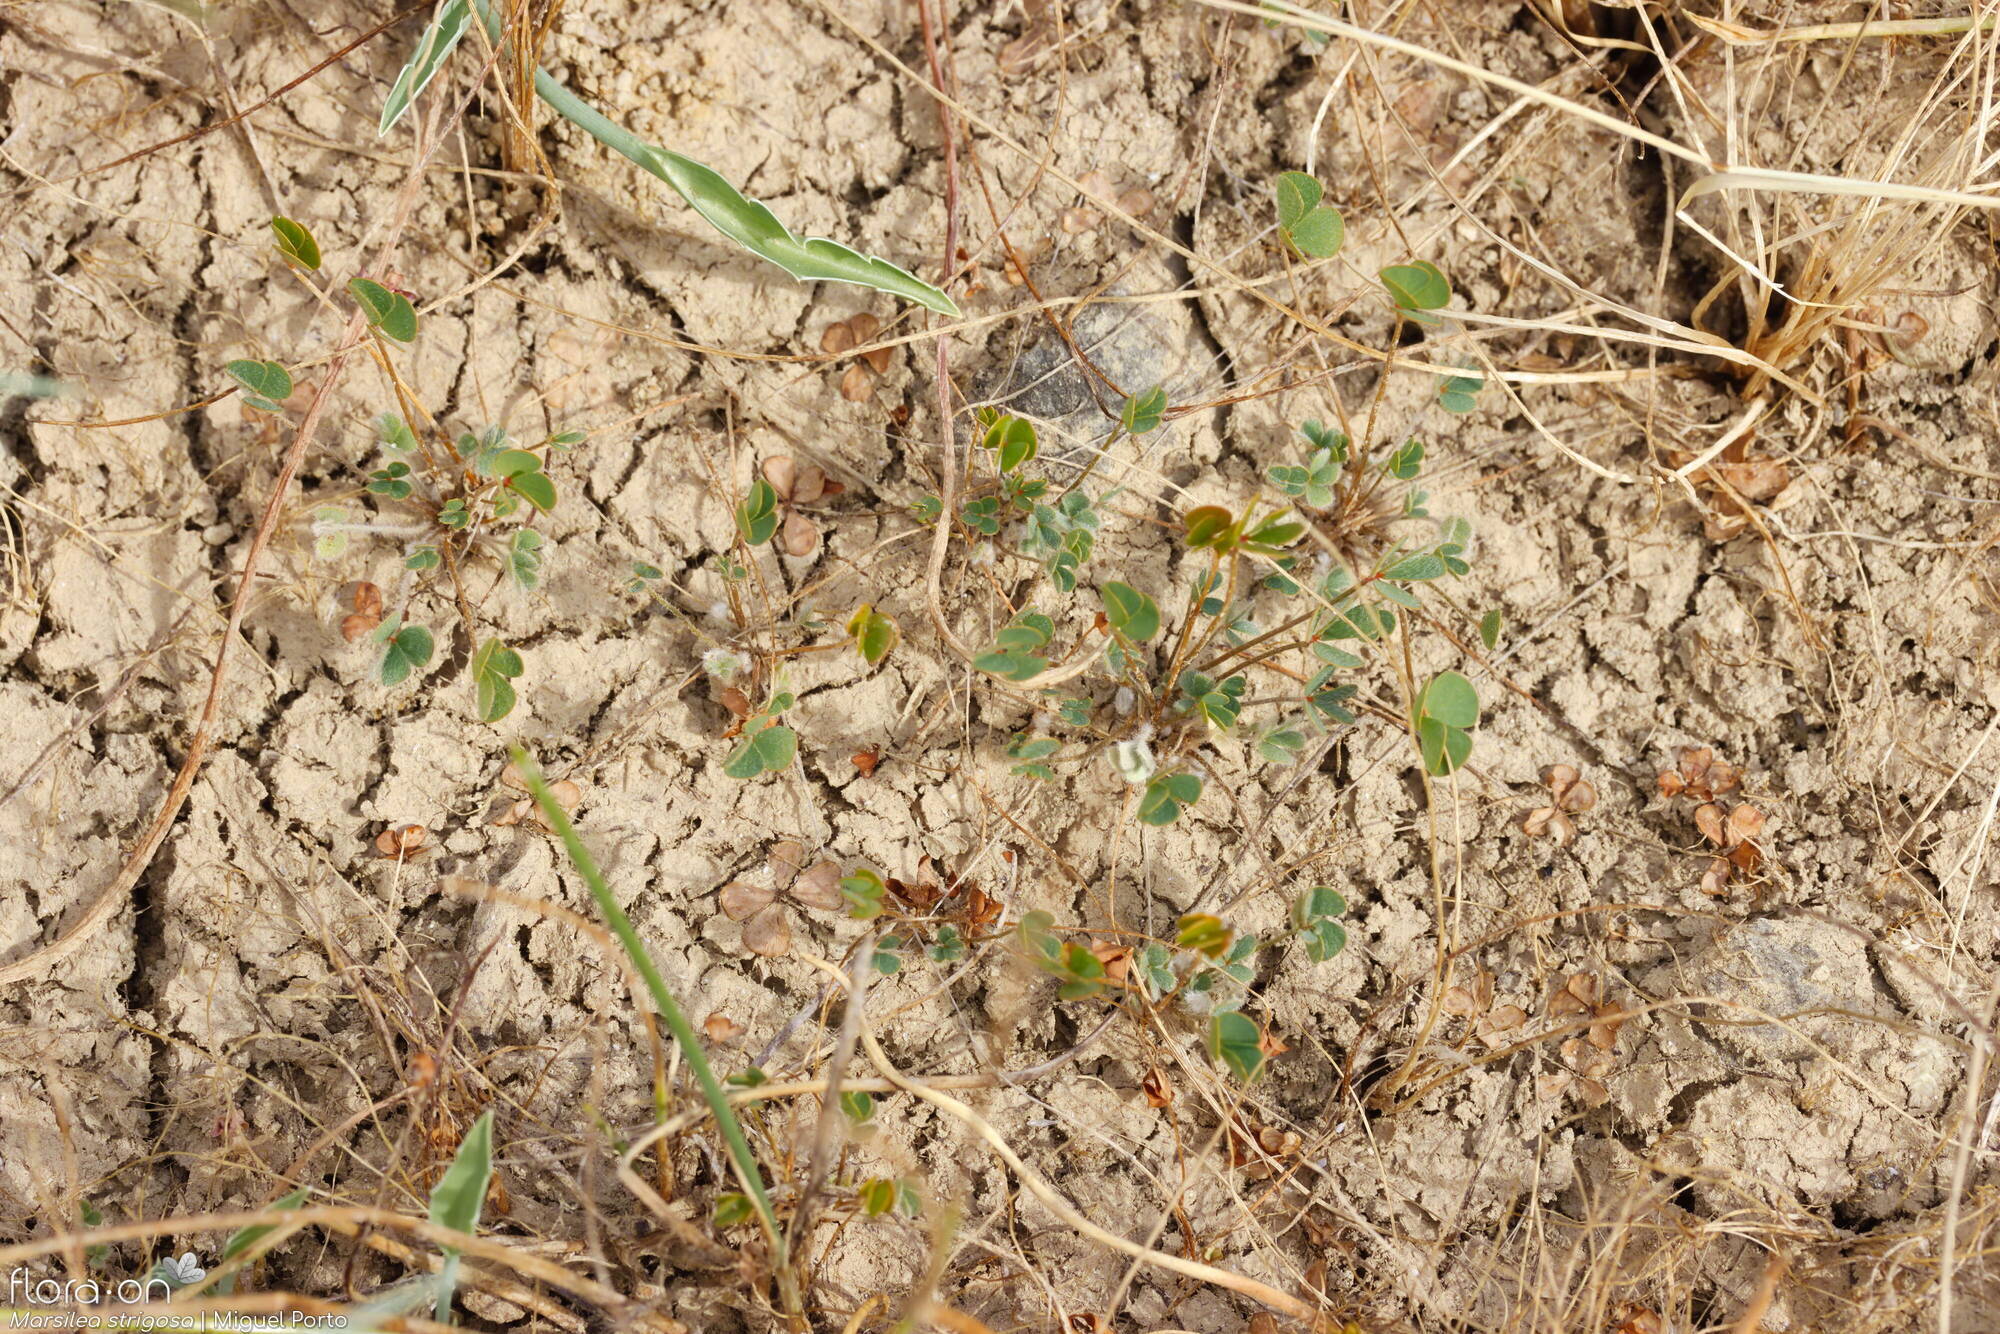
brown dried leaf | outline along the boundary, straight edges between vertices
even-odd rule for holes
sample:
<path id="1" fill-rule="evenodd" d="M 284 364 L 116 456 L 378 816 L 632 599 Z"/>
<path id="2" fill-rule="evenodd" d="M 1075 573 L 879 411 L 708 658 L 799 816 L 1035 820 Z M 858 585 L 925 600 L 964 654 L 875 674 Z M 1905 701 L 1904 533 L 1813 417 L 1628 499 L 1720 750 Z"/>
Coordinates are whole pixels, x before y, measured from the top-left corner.
<path id="1" fill-rule="evenodd" d="M 798 468 L 790 499 L 792 503 L 808 505 L 816 503 L 827 493 L 827 479 L 825 473 L 818 465 L 809 463 Z"/>
<path id="2" fill-rule="evenodd" d="M 746 694 L 738 687 L 732 685 L 724 688 L 719 692 L 718 699 L 722 706 L 739 720 L 747 719 L 751 712 L 750 702 Z"/>
<path id="3" fill-rule="evenodd" d="M 1713 858 L 1702 876 L 1700 887 L 1703 893 L 1713 896 L 1719 896 L 1727 893 L 1731 872 L 1730 862 L 1722 858 Z"/>
<path id="4" fill-rule="evenodd" d="M 768 458 L 763 462 L 761 471 L 781 500 L 788 501 L 792 498 L 798 477 L 798 466 L 795 460 L 789 456 L 780 455 Z"/>
<path id="5" fill-rule="evenodd" d="M 1694 816 L 1695 822 L 1700 833 L 1710 842 L 1718 846 L 1726 846 L 1726 818 L 1721 807 L 1709 801 L 1696 809 Z"/>
<path id="6" fill-rule="evenodd" d="M 1710 766 L 1706 775 L 1706 791 L 1710 796 L 1727 793 L 1739 785 L 1741 777 L 1741 770 L 1727 762 L 1717 761 Z"/>
<path id="7" fill-rule="evenodd" d="M 1167 1106 L 1172 1100 L 1173 1094 L 1170 1085 L 1158 1069 L 1149 1067 L 1141 1082 L 1141 1088 L 1148 1105 L 1155 1108 Z"/>
<path id="8" fill-rule="evenodd" d="M 1491 1048 L 1500 1048 L 1512 1040 L 1506 1035 L 1522 1026 L 1528 1017 L 1525 1011 L 1517 1005 L 1507 1004 L 1496 1007 L 1475 1024 L 1474 1028 L 1481 1041 Z"/>
<path id="9" fill-rule="evenodd" d="M 572 812 L 580 803 L 583 794 L 580 786 L 571 780 L 562 779 L 548 784 L 549 793 L 557 805 L 566 813 Z M 554 832 L 553 827 L 540 808 L 532 799 L 527 799 L 528 810 L 524 813 L 546 832 Z"/>
<path id="10" fill-rule="evenodd" d="M 848 322 L 858 343 L 863 344 L 874 340 L 881 329 L 880 320 L 870 312 L 863 311 L 852 316 Z"/>
<path id="11" fill-rule="evenodd" d="M 1086 197 L 1106 201 L 1112 200 L 1116 193 L 1115 183 L 1110 175 L 1102 169 L 1094 169 L 1078 177 L 1077 184 L 1080 190 Z"/>
<path id="12" fill-rule="evenodd" d="M 1728 853 L 1727 861 L 1732 867 L 1746 875 L 1754 872 L 1762 861 L 1761 851 L 1756 844 L 1747 841 L 1739 844 Z"/>
<path id="13" fill-rule="evenodd" d="M 742 922 L 771 905 L 776 897 L 772 889 L 741 881 L 733 881 L 723 887 L 719 896 L 719 907 L 723 914 L 732 921 Z"/>
<path id="14" fill-rule="evenodd" d="M 1007 43 L 998 54 L 996 63 L 1001 74 L 1012 77 L 1031 71 L 1049 51 L 1051 44 L 1049 29 L 1039 26 L 1030 26 L 1021 36 Z"/>
<path id="15" fill-rule="evenodd" d="M 1594 786 L 1586 780 L 1578 780 L 1567 788 L 1560 796 L 1558 803 L 1563 811 L 1571 814 L 1587 812 L 1595 807 L 1598 799 Z"/>
<path id="16" fill-rule="evenodd" d="M 729 1043 L 742 1035 L 746 1030 L 729 1016 L 723 1012 L 717 1011 L 708 1015 L 703 1024 L 704 1034 L 709 1042 L 720 1045 Z"/>
<path id="17" fill-rule="evenodd" d="M 838 355 L 849 351 L 857 345 L 858 339 L 850 323 L 846 321 L 838 321 L 829 325 L 823 334 L 820 346 L 822 352 L 831 355 Z"/>
<path id="18" fill-rule="evenodd" d="M 1494 986 L 1493 975 L 1486 969 L 1478 968 L 1467 982 L 1454 985 L 1447 990 L 1441 1004 L 1445 1012 L 1462 1017 L 1471 1017 L 1482 1014 L 1491 1004 Z"/>
<path id="19" fill-rule="evenodd" d="M 1553 1019 L 1563 1019 L 1580 1016 L 1590 1013 L 1591 1009 L 1590 1005 L 1566 989 L 1559 989 L 1551 997 L 1545 1008 L 1546 1015 Z"/>
<path id="20" fill-rule="evenodd" d="M 1686 789 L 1686 781 L 1678 771 L 1674 770 L 1661 771 L 1657 778 L 1658 787 L 1661 795 L 1670 799 L 1681 794 Z"/>
<path id="21" fill-rule="evenodd" d="M 874 395 L 876 376 L 863 361 L 855 361 L 843 375 L 840 384 L 840 391 L 843 398 L 851 402 L 865 402 Z"/>
<path id="22" fill-rule="evenodd" d="M 839 910 L 845 903 L 838 884 L 841 877 L 839 865 L 823 860 L 802 873 L 791 887 L 791 896 L 805 907 L 825 911 Z"/>
<path id="23" fill-rule="evenodd" d="M 1096 209 L 1078 206 L 1064 210 L 1059 218 L 1059 225 L 1064 234 L 1075 235 L 1094 230 L 1102 220 L 1102 215 Z"/>
<path id="24" fill-rule="evenodd" d="M 1764 828 L 1765 818 L 1762 812 L 1753 806 L 1742 803 L 1730 811 L 1724 831 L 1726 845 L 1733 848 L 1754 838 Z"/>
<path id="25" fill-rule="evenodd" d="M 1595 1007 L 1602 1002 L 1602 983 L 1598 975 L 1594 973 L 1578 972 L 1571 975 L 1566 985 L 1567 992 L 1588 1007 Z"/>
<path id="26" fill-rule="evenodd" d="M 1596 1020 L 1588 1029 L 1587 1036 L 1589 1042 L 1602 1051 L 1609 1052 L 1615 1050 L 1618 1033 L 1627 1019 L 1618 1006 L 1609 1004 L 1597 1007 L 1594 1016 Z"/>
<path id="27" fill-rule="evenodd" d="M 1573 1081 L 1573 1076 L 1564 1071 L 1538 1076 L 1535 1081 L 1536 1097 L 1541 1100 L 1552 1101 L 1560 1097 L 1569 1088 Z"/>
<path id="28" fill-rule="evenodd" d="M 1550 790 L 1559 803 L 1564 794 L 1580 777 L 1579 771 L 1573 766 L 1568 764 L 1555 764 L 1544 768 L 1540 776 L 1542 781 Z"/>
<path id="29" fill-rule="evenodd" d="M 878 375 L 886 373 L 893 360 L 895 348 L 885 346 L 872 349 L 862 354 L 862 361 Z"/>
<path id="30" fill-rule="evenodd" d="M 1906 310 L 1900 314 L 1895 322 L 1896 332 L 1887 336 L 1889 342 L 1901 350 L 1908 351 L 1929 332 L 1929 322 L 1917 312 Z"/>
<path id="31" fill-rule="evenodd" d="M 1703 747 L 1685 747 L 1678 752 L 1678 765 L 1680 774 L 1688 785 L 1694 785 L 1702 780 L 1714 759 L 1713 748 Z"/>
<path id="32" fill-rule="evenodd" d="M 783 890 L 806 865 L 806 854 L 801 844 L 793 840 L 782 840 L 773 844 L 767 851 L 767 865 L 776 886 Z"/>
<path id="33" fill-rule="evenodd" d="M 339 631 L 345 643 L 353 644 L 373 633 L 380 626 L 381 617 L 379 613 L 368 614 L 357 612 L 341 618 Z"/>
<path id="34" fill-rule="evenodd" d="M 779 536 L 779 546 L 788 556 L 803 557 L 810 554 L 818 540 L 819 534 L 815 524 L 807 517 L 794 511 L 787 514 Z"/>
<path id="35" fill-rule="evenodd" d="M 1523 833 L 1531 837 L 1538 837 L 1547 831 L 1552 821 L 1559 813 L 1553 805 L 1534 809 L 1523 816 L 1519 827 Z"/>
<path id="36" fill-rule="evenodd" d="M 532 798 L 523 797 L 513 802 L 506 811 L 491 822 L 494 827 L 506 827 L 516 825 L 536 808 Z"/>
<path id="37" fill-rule="evenodd" d="M 743 947 L 753 953 L 766 957 L 778 957 L 786 953 L 791 943 L 792 931 L 788 915 L 780 904 L 772 903 L 764 908 L 743 925 Z"/>
<path id="38" fill-rule="evenodd" d="M 881 758 L 881 753 L 879 747 L 872 747 L 855 753 L 850 758 L 852 764 L 864 777 L 871 776 L 879 765 Z"/>
<path id="39" fill-rule="evenodd" d="M 1152 211 L 1156 200 L 1151 191 L 1143 187 L 1133 187 L 1120 194 L 1116 201 L 1118 208 L 1134 217 L 1143 217 Z"/>
<path id="40" fill-rule="evenodd" d="M 1604 1084 L 1595 1078 L 1583 1077 L 1576 1080 L 1575 1087 L 1579 1094 L 1587 1104 L 1593 1107 L 1603 1106 L 1609 1099 L 1608 1090 Z"/>
<path id="41" fill-rule="evenodd" d="M 427 828 L 417 823 L 384 829 L 376 838 L 375 845 L 379 855 L 399 861 L 408 861 L 428 843 L 429 833 Z"/>

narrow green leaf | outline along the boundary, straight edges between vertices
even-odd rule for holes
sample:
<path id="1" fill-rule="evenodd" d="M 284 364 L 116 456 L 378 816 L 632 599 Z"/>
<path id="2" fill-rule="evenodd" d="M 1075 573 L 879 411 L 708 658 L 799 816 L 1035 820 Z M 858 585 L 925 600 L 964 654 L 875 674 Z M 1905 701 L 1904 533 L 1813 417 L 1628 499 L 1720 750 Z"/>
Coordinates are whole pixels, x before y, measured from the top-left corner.
<path id="1" fill-rule="evenodd" d="M 1136 644 L 1150 639 L 1159 630 L 1160 618 L 1156 604 L 1149 596 L 1122 582 L 1110 581 L 1099 590 L 1111 628 Z"/>
<path id="2" fill-rule="evenodd" d="M 770 540 L 776 530 L 778 523 L 776 491 L 769 481 L 759 477 L 751 486 L 745 498 L 737 507 L 735 517 L 739 534 L 748 545 L 756 546 Z"/>
<path id="3" fill-rule="evenodd" d="M 483 1112 L 461 1142 L 450 1166 L 431 1193 L 428 1218 L 432 1223 L 466 1235 L 475 1235 L 477 1222 L 492 1176 L 492 1111 Z M 436 1319 L 443 1323 L 449 1315 L 456 1284 L 458 1251 L 447 1247 L 444 1265 L 437 1276 Z"/>
<path id="4" fill-rule="evenodd" d="M 384 103 L 378 125 L 378 134 L 386 134 L 409 108 L 415 98 L 437 74 L 463 36 L 470 19 L 470 0 L 447 0 L 431 24 L 427 26 L 408 63 L 403 66 Z"/>
<path id="5" fill-rule="evenodd" d="M 717 230 L 749 251 L 779 266 L 796 279 L 849 283 L 898 296 L 955 319 L 961 311 L 946 293 L 885 260 L 863 255 L 830 239 L 796 236 L 763 204 L 747 199 L 716 171 L 688 157 L 648 144 L 595 110 L 543 69 L 535 71 L 535 90 L 557 113 L 668 185 Z M 500 40 L 499 19 L 490 0 L 478 0 L 478 9 L 491 37 Z"/>
<path id="6" fill-rule="evenodd" d="M 269 223 L 277 237 L 277 246 L 281 253 L 309 271 L 318 271 L 321 263 L 321 252 L 310 231 L 303 225 L 283 216 L 274 216 Z"/>
<path id="7" fill-rule="evenodd" d="M 714 1222 L 719 1227 L 737 1226 L 750 1222 L 758 1216 L 758 1210 L 753 1200 L 747 1195 L 740 1192 L 724 1192 L 717 1197 L 714 1213 Z"/>
<path id="8" fill-rule="evenodd" d="M 1493 608 L 1484 615 L 1479 623 L 1478 631 L 1483 645 L 1489 651 L 1495 650 L 1503 624 L 1503 614 L 1499 608 Z"/>
<path id="9" fill-rule="evenodd" d="M 248 1250 L 259 1240 L 276 1229 L 277 1224 L 258 1224 L 239 1229 L 229 1237 L 220 1255 L 220 1262 L 225 1264 Z M 310 1187 L 302 1186 L 266 1206 L 272 1210 L 289 1211 L 299 1209 L 310 1196 Z M 232 1274 L 221 1280 L 216 1290 L 220 1295 L 229 1295 L 235 1291 L 238 1275 Z M 93 1225 L 102 1220 L 89 1220 Z"/>

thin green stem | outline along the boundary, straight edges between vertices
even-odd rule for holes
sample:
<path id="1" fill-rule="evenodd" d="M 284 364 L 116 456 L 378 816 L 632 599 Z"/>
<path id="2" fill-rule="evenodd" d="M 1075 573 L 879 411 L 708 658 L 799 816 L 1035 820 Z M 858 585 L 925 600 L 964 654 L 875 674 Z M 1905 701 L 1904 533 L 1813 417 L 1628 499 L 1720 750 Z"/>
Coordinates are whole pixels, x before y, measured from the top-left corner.
<path id="1" fill-rule="evenodd" d="M 776 1215 L 757 1162 L 725 1091 L 709 1064 L 693 1028 L 667 988 L 642 939 L 614 897 L 597 864 L 540 774 L 539 768 L 523 749 L 516 747 L 512 753 L 513 762 L 550 828 L 557 834 L 576 869 L 586 883 L 605 920 L 645 982 L 659 1014 L 680 1047 L 699 1084 L 704 1101 L 714 1115 L 739 1178 L 757 1209 L 771 1245 L 777 1274 L 788 1275 L 789 1265 Z"/>

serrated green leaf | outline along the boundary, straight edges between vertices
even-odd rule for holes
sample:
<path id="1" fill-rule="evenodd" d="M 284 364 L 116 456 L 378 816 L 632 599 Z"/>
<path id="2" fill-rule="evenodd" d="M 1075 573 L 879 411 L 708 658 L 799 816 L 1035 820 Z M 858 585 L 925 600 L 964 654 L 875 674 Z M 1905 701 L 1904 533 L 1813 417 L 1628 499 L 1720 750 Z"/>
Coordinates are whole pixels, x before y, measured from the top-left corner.
<path id="1" fill-rule="evenodd" d="M 471 16 L 469 0 L 447 0 L 431 24 L 426 27 L 410 59 L 401 69 L 384 103 L 378 124 L 378 135 L 385 135 L 410 107 L 415 98 L 439 72 L 463 36 Z"/>
<path id="2" fill-rule="evenodd" d="M 303 225 L 287 217 L 274 216 L 269 223 L 277 238 L 277 247 L 281 253 L 309 271 L 317 271 L 321 264 L 321 252 L 311 232 Z"/>
<path id="3" fill-rule="evenodd" d="M 398 626 L 384 641 L 384 653 L 377 673 L 383 686 L 393 687 L 400 684 L 428 663 L 434 651 L 434 640 L 430 631 L 420 626 Z"/>
<path id="4" fill-rule="evenodd" d="M 414 340 L 417 330 L 417 318 L 409 299 L 369 279 L 356 277 L 348 282 L 347 289 L 355 298 L 363 310 L 368 322 L 386 337 L 407 344 Z"/>
<path id="5" fill-rule="evenodd" d="M 1151 638 L 1159 629 L 1160 619 L 1157 606 L 1149 596 L 1123 582 L 1111 581 L 1102 586 L 1100 593 L 1110 626 L 1121 635 L 1135 643 L 1141 643 Z"/>

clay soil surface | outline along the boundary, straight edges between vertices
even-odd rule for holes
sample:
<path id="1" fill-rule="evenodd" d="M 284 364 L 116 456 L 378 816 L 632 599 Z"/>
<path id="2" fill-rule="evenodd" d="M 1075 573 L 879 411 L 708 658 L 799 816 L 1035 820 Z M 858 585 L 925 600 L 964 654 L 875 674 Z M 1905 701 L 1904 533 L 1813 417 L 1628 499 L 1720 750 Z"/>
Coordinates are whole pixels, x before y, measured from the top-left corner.
<path id="1" fill-rule="evenodd" d="M 493 1112 L 496 1172 L 452 1318 L 480 1330 L 784 1329 L 769 1240 L 715 1210 L 736 1183 L 684 1059 L 654 1038 L 585 883 L 503 774 L 516 745 L 535 754 L 724 1077 L 755 1066 L 788 1091 L 740 1108 L 798 1262 L 804 1328 L 1096 1331 L 1332 1329 L 1543 1332 L 2000 1330 L 1993 1004 L 2000 977 L 2000 384 L 1993 215 L 1957 192 L 1990 188 L 1993 33 L 1856 34 L 1859 19 L 1960 13 L 1962 6 L 1355 2 L 1327 43 L 1217 0 L 582 0 L 525 6 L 545 70 L 641 137 L 708 164 L 795 229 L 883 257 L 952 292 L 959 319 L 853 286 L 800 283 L 729 243 L 655 179 L 537 104 L 475 33 L 389 134 L 376 119 L 427 18 L 370 0 L 45 4 L 0 5 L 0 978 L 0 1269 L 118 1279 L 190 1250 L 212 1267 L 238 1213 L 309 1186 L 316 1221 L 284 1237 L 236 1286 L 358 1307 L 437 1267 L 437 1241 L 409 1228 L 475 1118 Z M 1041 446 L 1019 475 L 1094 503 L 1095 541 L 1065 590 L 976 444 L 983 405 L 1029 419 Z M 1436 548 L 1448 517 L 1469 523 L 1465 573 L 1416 582 L 1390 633 L 1313 645 L 1328 575 Z M 449 442 L 496 427 L 545 459 L 559 501 L 450 531 L 421 508 L 478 479 Z M 1413 691 L 1447 670 L 1473 683 L 1481 712 L 1463 768 L 1427 775 L 1410 724 Z M 1283 493 L 1268 470 L 1307 462 L 1306 421 L 1344 429 L 1373 506 L 1344 516 Z M 1313 522 L 1288 549 L 1221 561 L 1185 540 L 1190 509 L 1290 506 Z M 1290 249 L 1275 225 L 1278 173 L 1311 170 L 1346 224 L 1332 260 Z M 1018 610 L 1048 615 L 1059 682 L 1020 686 L 971 664 Z M 415 341 L 351 340 L 355 273 L 412 296 Z M 1095 993 L 1070 1000 L 1019 922 L 1034 912 L 1103 967 Z M 1423 258 L 1450 282 L 1443 319 L 1401 319 L 1377 271 Z M 1234 726 L 1183 708 L 1173 671 L 1215 663 L 1246 678 Z M 776 543 L 743 544 L 734 512 L 773 459 L 793 483 Z M 749 780 L 724 768 L 780 690 L 796 756 Z M 1157 602 L 1160 632 L 1107 659 L 1102 589 L 1120 582 Z M 239 578 L 273 494 L 282 495 L 209 724 L 202 717 Z M 1291 914 L 1321 884 L 1344 897 L 1345 949 L 1316 963 Z M 512 712 L 483 722 L 476 653 L 494 639 L 522 655 Z M 1143 749 L 1202 791 L 1171 823 L 1141 821 Z M 1187 913 L 1258 944 L 1230 977 L 1175 941 Z M 1263 1068 L 1247 1084 L 1209 1042 L 1232 1002 L 1263 1037 Z M 850 917 L 820 863 L 895 879 L 879 919 Z M 408 678 L 383 684 L 377 618 L 433 632 Z M 238 358 L 282 363 L 292 395 L 254 408 L 223 368 Z M 121 881 L 198 738 L 209 750 L 157 848 Z M 863 603 L 895 622 L 900 642 L 870 664 L 843 629 Z M 306 274 L 274 248 L 273 214 L 308 226 L 324 258 Z M 1116 429 L 1124 398 L 1161 386 L 1166 419 L 1140 435 Z M 820 1110 L 833 1078 L 875 1094 L 867 1120 Z M 531 589 L 509 575 L 524 517 L 542 537 Z M 862 1209 L 875 1179 L 904 1182 L 918 1213 Z M 418 455 L 384 452 L 382 412 L 414 426 Z M 409 499 L 370 477 L 401 457 L 419 461 Z M 1718 187 L 1707 163 L 1801 174 Z M 1450 373 L 1479 381 L 1469 412 L 1439 404 Z M 1407 440 L 1425 450 L 1413 483 L 1383 469 Z M 87 1224 L 138 1226 L 106 1243 L 55 1244 Z M 1331 663 L 1345 713 L 1309 702 Z M 279 471 L 323 389 L 296 476 Z M 676 1132 L 620 1162 L 663 1115 Z"/>

